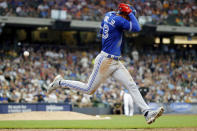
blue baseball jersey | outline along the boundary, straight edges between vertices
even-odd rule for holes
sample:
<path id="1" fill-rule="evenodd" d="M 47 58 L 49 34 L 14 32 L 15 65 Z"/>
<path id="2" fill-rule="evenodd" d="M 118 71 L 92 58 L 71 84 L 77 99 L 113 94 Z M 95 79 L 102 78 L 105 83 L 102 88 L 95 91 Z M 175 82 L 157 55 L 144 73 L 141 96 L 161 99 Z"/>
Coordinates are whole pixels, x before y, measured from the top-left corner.
<path id="1" fill-rule="evenodd" d="M 130 20 L 130 21 L 127 20 L 121 16 L 117 15 L 117 12 L 112 11 L 107 13 L 106 14 L 103 20 L 102 20 L 100 33 L 102 34 L 102 51 L 103 51 L 107 53 L 112 55 L 119 56 L 121 55 L 121 48 L 123 32 L 124 30 L 128 31 L 132 31 L 135 32 L 140 31 L 140 27 L 138 22 L 134 15 L 131 13 L 129 14 Z"/>

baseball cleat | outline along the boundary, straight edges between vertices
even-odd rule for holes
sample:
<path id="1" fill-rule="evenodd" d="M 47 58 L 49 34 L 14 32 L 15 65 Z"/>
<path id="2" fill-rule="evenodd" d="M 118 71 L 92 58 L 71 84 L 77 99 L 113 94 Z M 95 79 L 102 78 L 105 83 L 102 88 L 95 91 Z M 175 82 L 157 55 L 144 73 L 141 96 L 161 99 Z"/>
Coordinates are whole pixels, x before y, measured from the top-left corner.
<path id="1" fill-rule="evenodd" d="M 163 114 L 164 110 L 164 109 L 165 108 L 161 107 L 155 111 L 149 111 L 147 115 L 146 117 L 145 115 L 145 118 L 147 122 L 147 124 L 153 124 L 151 123 L 155 122 L 155 120 Z"/>
<path id="2" fill-rule="evenodd" d="M 54 80 L 49 86 L 47 92 L 50 93 L 59 87 L 60 87 L 60 81 L 63 80 L 63 79 L 61 75 L 57 75 L 54 79 Z"/>

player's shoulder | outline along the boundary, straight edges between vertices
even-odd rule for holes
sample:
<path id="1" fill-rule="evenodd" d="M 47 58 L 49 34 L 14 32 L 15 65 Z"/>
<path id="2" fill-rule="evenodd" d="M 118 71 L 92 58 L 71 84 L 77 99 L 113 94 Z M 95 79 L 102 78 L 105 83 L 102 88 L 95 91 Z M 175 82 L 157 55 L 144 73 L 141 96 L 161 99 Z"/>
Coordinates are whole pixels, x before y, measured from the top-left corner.
<path id="1" fill-rule="evenodd" d="M 115 22 L 117 26 L 121 26 L 124 22 L 126 20 L 122 17 L 118 15 L 117 15 L 113 17 L 113 19 Z"/>
<path id="2" fill-rule="evenodd" d="M 112 16 L 116 15 L 117 12 L 113 11 L 109 11 L 111 12 L 108 12 L 104 15 L 107 16 Z"/>
<path id="3" fill-rule="evenodd" d="M 105 16 L 114 17 L 112 18 L 119 21 L 123 21 L 124 19 L 124 18 L 116 14 L 118 13 L 115 11 L 111 11 L 109 13 L 108 11 L 105 15 Z"/>
<path id="4" fill-rule="evenodd" d="M 118 15 L 116 15 L 116 17 L 115 15 L 113 19 L 117 20 L 118 21 L 122 21 L 126 20 L 122 17 Z"/>

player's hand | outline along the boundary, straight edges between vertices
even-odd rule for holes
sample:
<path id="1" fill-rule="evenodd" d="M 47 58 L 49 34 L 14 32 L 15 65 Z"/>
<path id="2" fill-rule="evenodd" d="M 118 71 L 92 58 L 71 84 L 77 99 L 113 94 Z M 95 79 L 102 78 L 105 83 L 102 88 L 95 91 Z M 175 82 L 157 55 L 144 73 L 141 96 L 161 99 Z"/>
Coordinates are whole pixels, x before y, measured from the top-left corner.
<path id="1" fill-rule="evenodd" d="M 127 9 L 125 13 L 128 15 L 128 14 L 132 13 L 132 9 L 128 8 L 130 9 Z"/>
<path id="2" fill-rule="evenodd" d="M 133 14 L 134 14 L 135 17 L 137 13 L 137 11 L 131 6 L 129 7 L 131 8 Z"/>
<path id="3" fill-rule="evenodd" d="M 129 8 L 131 9 L 133 14 L 134 14 L 135 17 L 137 12 L 134 7 L 128 4 Z"/>

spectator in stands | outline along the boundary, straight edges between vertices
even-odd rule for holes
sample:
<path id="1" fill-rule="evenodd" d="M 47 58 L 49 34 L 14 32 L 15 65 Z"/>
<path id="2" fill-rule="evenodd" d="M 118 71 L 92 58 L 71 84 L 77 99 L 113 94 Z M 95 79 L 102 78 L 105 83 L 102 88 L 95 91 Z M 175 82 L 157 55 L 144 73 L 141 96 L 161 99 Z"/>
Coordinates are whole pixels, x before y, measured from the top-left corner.
<path id="1" fill-rule="evenodd" d="M 3 93 L 3 94 L 0 98 L 0 103 L 8 103 L 8 98 L 6 94 L 7 93 Z"/>
<path id="2" fill-rule="evenodd" d="M 121 87 L 114 79 L 108 79 L 106 83 L 102 84 L 93 97 L 85 96 L 79 93 L 69 91 L 63 92 L 60 88 L 50 94 L 46 92 L 47 85 L 51 82 L 56 72 L 60 72 L 66 79 L 83 79 L 85 82 L 90 74 L 89 68 L 93 65 L 93 56 L 98 52 L 86 52 L 86 53 L 78 51 L 74 52 L 70 52 L 67 50 L 51 50 L 47 48 L 43 49 L 41 48 L 37 51 L 32 50 L 29 57 L 24 58 L 20 52 L 10 51 L 9 52 L 0 50 L 4 56 L 1 57 L 0 62 L 0 90 L 1 102 L 31 103 L 40 102 L 71 102 L 76 106 L 82 107 L 83 106 L 112 106 L 117 103 L 116 99 L 119 98 Z M 197 102 L 197 65 L 196 50 L 184 50 L 168 47 L 167 50 L 163 48 L 149 49 L 149 50 L 141 48 L 138 52 L 142 57 L 139 57 L 137 62 L 133 62 L 133 57 L 124 56 L 124 65 L 128 68 L 134 79 L 140 87 L 143 83 L 143 86 L 148 88 L 149 92 L 146 96 L 147 102 L 160 102 L 164 103 L 171 102 Z M 82 62 L 80 61 L 84 58 L 89 59 Z"/>
<path id="3" fill-rule="evenodd" d="M 114 2 L 101 0 L 102 1 L 92 0 L 54 0 L 35 0 L 37 1 L 31 0 L 13 0 L 9 1 L 5 0 L 0 0 L 0 16 L 14 16 L 31 17 L 50 18 L 51 13 L 50 13 L 52 9 L 62 10 L 66 10 L 67 12 L 68 19 L 89 20 L 100 21 L 105 13 L 112 9 L 116 7 L 120 1 L 116 0 L 112 1 Z M 139 0 L 135 1 L 126 1 L 133 5 L 137 11 L 138 16 L 148 16 L 152 19 L 151 22 L 153 24 L 162 24 L 182 26 L 197 26 L 197 4 L 195 0 L 181 1 L 160 0 L 156 1 L 149 0 L 143 1 L 145 0 Z"/>

